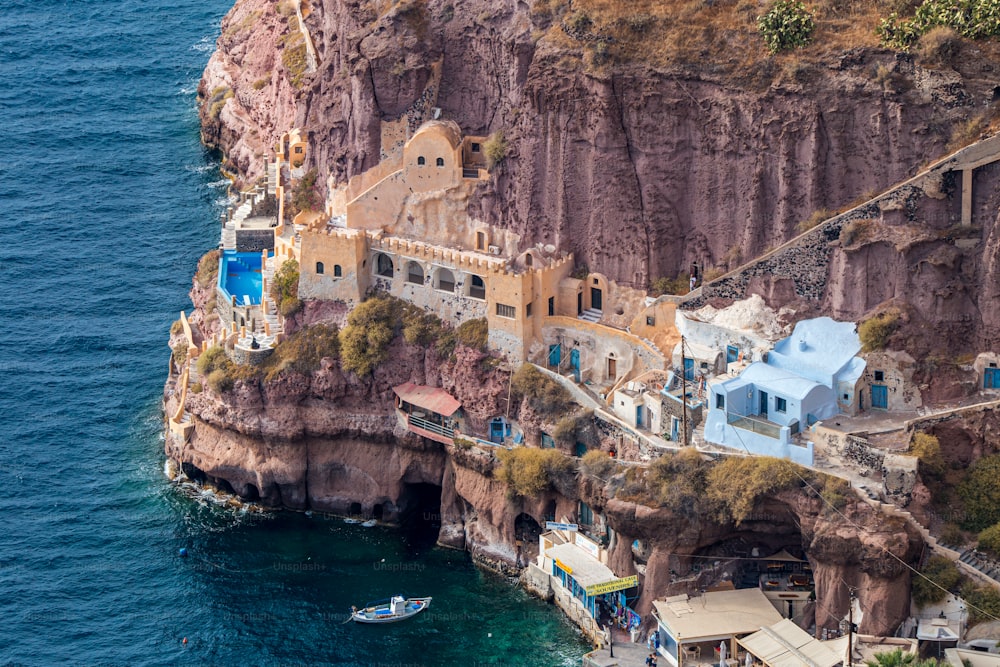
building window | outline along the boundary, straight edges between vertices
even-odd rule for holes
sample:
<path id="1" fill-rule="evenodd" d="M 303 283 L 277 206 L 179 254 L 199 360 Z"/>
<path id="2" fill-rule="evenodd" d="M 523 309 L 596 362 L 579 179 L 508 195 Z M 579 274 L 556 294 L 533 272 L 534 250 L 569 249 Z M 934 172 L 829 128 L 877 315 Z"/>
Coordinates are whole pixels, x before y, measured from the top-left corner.
<path id="1" fill-rule="evenodd" d="M 653 316 L 646 316 L 646 322 L 647 326 L 655 326 L 655 317 Z"/>
<path id="2" fill-rule="evenodd" d="M 436 166 L 439 167 L 444 167 L 444 159 L 440 157 L 439 156 L 436 160 Z"/>
<path id="3" fill-rule="evenodd" d="M 718 392 L 715 396 L 715 405 L 716 409 L 723 410 L 725 409 L 725 395 Z"/>
<path id="4" fill-rule="evenodd" d="M 599 280 L 597 278 L 593 278 L 593 283 L 594 285 L 598 285 L 599 284 Z"/>
<path id="5" fill-rule="evenodd" d="M 324 274 L 324 264 L 321 262 L 316 262 L 315 269 L 315 273 L 318 274 Z"/>
<path id="6" fill-rule="evenodd" d="M 390 278 L 393 277 L 394 269 L 392 261 L 390 257 L 383 253 L 379 253 L 376 257 L 376 263 L 375 261 L 377 275 Z"/>
<path id="7" fill-rule="evenodd" d="M 303 152 L 303 147 L 299 146 L 296 146 L 294 149 L 294 153 L 297 154 L 302 154 Z"/>
<path id="8" fill-rule="evenodd" d="M 531 317 L 532 315 L 532 303 L 528 303 L 527 305 L 526 303 L 526 317 Z"/>
<path id="9" fill-rule="evenodd" d="M 593 511 L 587 504 L 580 500 L 579 505 L 579 523 L 588 526 L 593 524 Z"/>
<path id="10" fill-rule="evenodd" d="M 424 274 L 422 268 L 418 263 L 412 261 L 408 263 L 407 282 L 422 285 L 424 284 Z"/>
<path id="11" fill-rule="evenodd" d="M 497 303 L 496 306 L 496 314 L 501 317 L 509 318 L 514 319 L 516 316 L 516 310 L 514 306 Z"/>
<path id="12" fill-rule="evenodd" d="M 420 166 L 424 166 L 426 162 L 424 156 L 418 156 L 417 161 L 417 165 Z"/>
<path id="13" fill-rule="evenodd" d="M 879 383 L 884 382 L 884 371 L 881 371 L 877 370 L 875 371 L 874 372 L 874 381 Z"/>
<path id="14" fill-rule="evenodd" d="M 483 279 L 477 275 L 470 275 L 470 281 L 469 296 L 473 298 L 484 300 L 486 299 L 485 290 L 485 284 Z"/>
<path id="15" fill-rule="evenodd" d="M 455 280 L 451 271 L 442 267 L 437 274 L 437 284 L 436 288 L 440 290 L 453 293 L 455 290 Z"/>
<path id="16" fill-rule="evenodd" d="M 471 152 L 476 153 L 480 152 L 481 151 L 481 147 L 479 143 L 475 142 L 471 143 Z"/>
<path id="17" fill-rule="evenodd" d="M 787 410 L 787 406 L 786 399 L 779 397 L 775 397 L 775 412 L 785 413 Z"/>
<path id="18" fill-rule="evenodd" d="M 548 316 L 555 316 L 555 301 L 554 297 L 549 297 L 548 302 Z"/>
<path id="19" fill-rule="evenodd" d="M 484 232 L 478 231 L 476 234 L 476 249 L 481 251 L 486 249 L 486 236 Z"/>
<path id="20" fill-rule="evenodd" d="M 548 434 L 542 431 L 541 436 L 541 448 L 555 448 L 555 442 L 553 438 Z"/>
<path id="21" fill-rule="evenodd" d="M 529 253 L 525 255 L 525 265 L 529 267 L 533 265 L 533 259 L 530 253 Z"/>
<path id="22" fill-rule="evenodd" d="M 334 265 L 334 276 L 337 277 L 342 277 L 342 267 L 339 265 Z"/>

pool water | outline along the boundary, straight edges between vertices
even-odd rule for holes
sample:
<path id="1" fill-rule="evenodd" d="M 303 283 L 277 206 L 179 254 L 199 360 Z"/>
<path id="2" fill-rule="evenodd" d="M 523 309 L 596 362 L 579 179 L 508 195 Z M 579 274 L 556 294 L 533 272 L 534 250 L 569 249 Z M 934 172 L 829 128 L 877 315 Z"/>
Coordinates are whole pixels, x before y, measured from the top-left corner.
<path id="1" fill-rule="evenodd" d="M 244 296 L 249 296 L 251 305 L 260 305 L 262 290 L 262 254 L 257 252 L 247 252 L 223 251 L 220 261 L 219 285 L 227 297 L 232 296 L 236 297 L 238 305 L 245 305 Z"/>

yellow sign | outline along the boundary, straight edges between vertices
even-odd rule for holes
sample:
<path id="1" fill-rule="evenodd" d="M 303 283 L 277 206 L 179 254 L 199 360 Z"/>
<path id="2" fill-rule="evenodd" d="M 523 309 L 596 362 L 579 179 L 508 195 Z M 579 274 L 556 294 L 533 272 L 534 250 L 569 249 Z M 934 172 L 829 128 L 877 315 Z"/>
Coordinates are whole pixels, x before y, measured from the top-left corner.
<path id="1" fill-rule="evenodd" d="M 627 589 L 638 585 L 638 579 L 636 575 L 586 587 L 585 591 L 588 596 L 595 596 Z"/>
<path id="2" fill-rule="evenodd" d="M 559 559 L 555 559 L 555 562 L 558 567 L 569 574 L 571 574 L 573 571 L 571 567 L 562 563 Z"/>

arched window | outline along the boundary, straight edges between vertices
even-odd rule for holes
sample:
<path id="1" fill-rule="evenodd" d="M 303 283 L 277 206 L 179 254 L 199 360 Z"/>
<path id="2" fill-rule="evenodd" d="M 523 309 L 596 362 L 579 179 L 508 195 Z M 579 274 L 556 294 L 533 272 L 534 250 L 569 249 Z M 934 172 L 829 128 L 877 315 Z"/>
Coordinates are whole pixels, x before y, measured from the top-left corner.
<path id="1" fill-rule="evenodd" d="M 392 261 L 390 257 L 383 253 L 379 253 L 376 257 L 375 265 L 376 269 L 376 274 L 380 276 L 392 278 L 394 274 L 394 269 Z"/>
<path id="2" fill-rule="evenodd" d="M 439 156 L 436 160 L 436 166 L 439 167 L 443 167 L 445 163 L 444 164 L 444 159 L 440 157 Z"/>
<path id="3" fill-rule="evenodd" d="M 422 285 L 424 284 L 424 273 L 422 267 L 417 262 L 409 261 L 407 269 L 407 282 Z"/>
<path id="4" fill-rule="evenodd" d="M 316 262 L 315 273 L 318 274 L 324 274 L 324 264 L 321 262 Z"/>
<path id="5" fill-rule="evenodd" d="M 454 276 L 451 271 L 445 268 L 440 268 L 437 274 L 437 283 L 436 288 L 443 291 L 454 292 L 455 288 L 455 281 Z"/>
<path id="6" fill-rule="evenodd" d="M 421 166 L 425 165 L 426 161 L 424 156 L 418 156 L 417 161 L 417 166 Z"/>
<path id="7" fill-rule="evenodd" d="M 485 300 L 486 296 L 485 284 L 483 279 L 477 275 L 471 275 L 470 279 L 469 296 L 473 298 Z"/>
<path id="8" fill-rule="evenodd" d="M 533 261 L 532 257 L 530 253 L 529 253 L 525 255 L 525 265 L 529 267 L 533 265 Z"/>
<path id="9" fill-rule="evenodd" d="M 339 265 L 334 265 L 334 276 L 337 277 L 342 277 L 342 267 Z"/>

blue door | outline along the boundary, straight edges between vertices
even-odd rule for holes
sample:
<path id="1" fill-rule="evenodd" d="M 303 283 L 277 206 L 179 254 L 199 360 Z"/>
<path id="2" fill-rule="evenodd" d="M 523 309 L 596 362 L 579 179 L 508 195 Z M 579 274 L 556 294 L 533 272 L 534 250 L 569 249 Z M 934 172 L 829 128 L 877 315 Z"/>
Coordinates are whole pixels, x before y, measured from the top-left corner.
<path id="1" fill-rule="evenodd" d="M 504 435 L 504 425 L 502 419 L 495 419 L 491 422 L 490 433 L 490 441 L 499 444 L 503 443 Z"/>
<path id="2" fill-rule="evenodd" d="M 684 372 L 684 376 L 687 381 L 694 381 L 694 360 L 690 358 L 683 358 Z"/>
<path id="3" fill-rule="evenodd" d="M 636 407 L 636 427 L 643 427 L 643 407 L 645 407 L 641 405 Z"/>
<path id="4" fill-rule="evenodd" d="M 984 388 L 989 389 L 996 389 L 1000 388 L 1000 368 L 988 367 L 984 369 Z"/>
<path id="5" fill-rule="evenodd" d="M 671 439 L 674 443 L 679 441 L 679 429 L 681 421 L 674 417 L 671 417 Z"/>
<path id="6" fill-rule="evenodd" d="M 737 347 L 733 346 L 727 346 L 727 363 L 732 363 L 738 360 L 739 351 Z"/>
<path id="7" fill-rule="evenodd" d="M 577 382 L 581 382 L 580 363 L 580 354 L 579 349 L 571 349 L 570 362 L 571 369 Z"/>
<path id="8" fill-rule="evenodd" d="M 887 385 L 871 385 L 871 404 L 873 409 L 887 409 Z"/>
<path id="9" fill-rule="evenodd" d="M 561 361 L 561 344 L 554 345 L 550 345 L 549 350 L 548 363 L 550 367 L 558 367 Z"/>
<path id="10" fill-rule="evenodd" d="M 769 396 L 767 392 L 761 391 L 759 393 L 759 414 L 766 418 L 768 415 L 768 402 Z"/>

